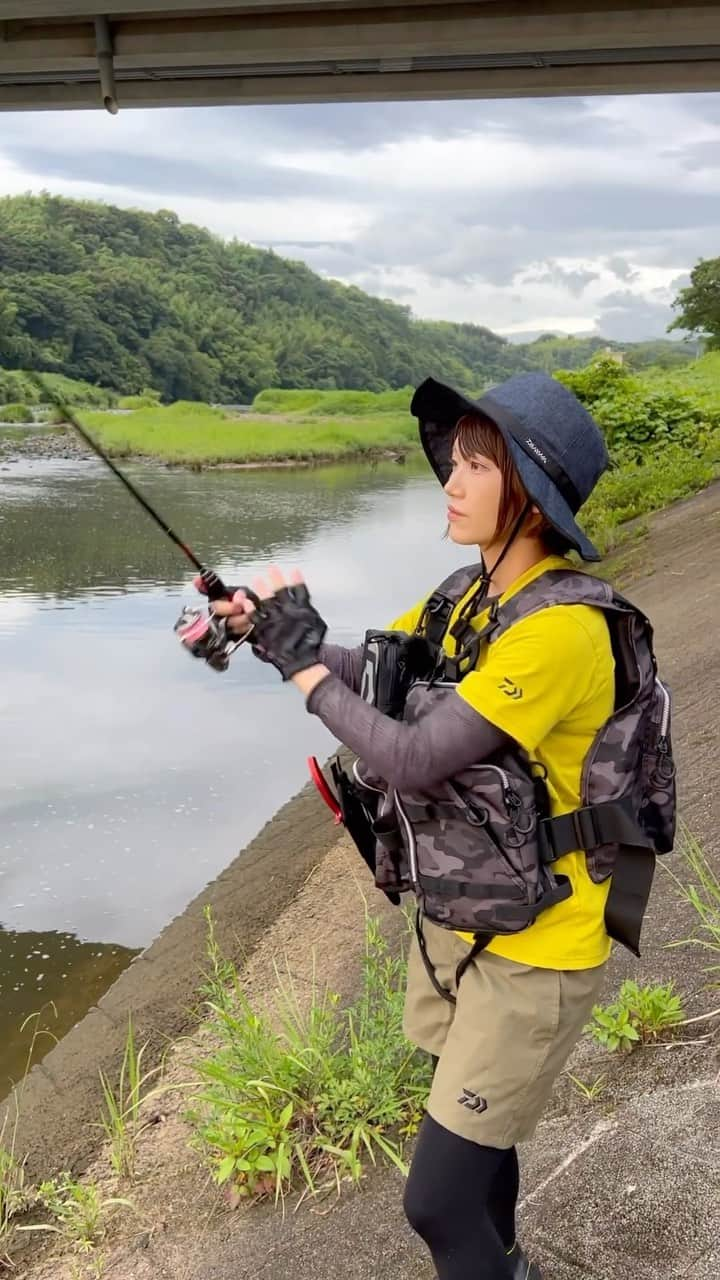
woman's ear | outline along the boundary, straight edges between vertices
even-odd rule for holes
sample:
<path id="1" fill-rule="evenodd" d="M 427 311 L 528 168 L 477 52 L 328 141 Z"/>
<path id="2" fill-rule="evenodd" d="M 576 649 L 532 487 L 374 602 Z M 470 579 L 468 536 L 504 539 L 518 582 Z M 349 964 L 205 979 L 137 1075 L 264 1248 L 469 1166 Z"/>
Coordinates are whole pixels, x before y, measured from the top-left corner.
<path id="1" fill-rule="evenodd" d="M 547 522 L 544 516 L 536 504 L 531 504 L 529 511 L 529 518 L 527 524 L 527 531 L 532 535 L 538 535 L 542 534 L 547 526 Z"/>

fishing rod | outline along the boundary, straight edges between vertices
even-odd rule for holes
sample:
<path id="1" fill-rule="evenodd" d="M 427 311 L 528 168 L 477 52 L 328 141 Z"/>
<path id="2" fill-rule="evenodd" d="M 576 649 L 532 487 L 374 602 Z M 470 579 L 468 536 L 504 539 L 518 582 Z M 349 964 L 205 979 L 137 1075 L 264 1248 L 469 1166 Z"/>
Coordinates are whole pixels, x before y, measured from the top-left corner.
<path id="1" fill-rule="evenodd" d="M 72 427 L 89 447 L 122 483 L 131 495 L 198 571 L 200 579 L 200 588 L 211 602 L 222 599 L 231 599 L 238 588 L 228 588 L 215 571 L 206 567 L 132 482 L 117 466 L 99 444 L 80 422 L 77 416 L 60 394 L 51 388 L 37 372 L 29 370 L 27 375 L 42 394 L 43 400 L 51 404 L 63 421 Z M 227 668 L 230 655 L 248 636 L 239 637 L 228 633 L 226 620 L 186 606 L 174 627 L 185 648 L 194 656 L 202 658 L 214 669 L 222 671 Z M 242 588 L 256 605 L 257 597 L 247 588 Z"/>
<path id="2" fill-rule="evenodd" d="M 121 482 L 135 499 L 170 539 L 182 552 L 198 571 L 203 580 L 203 585 L 210 600 L 229 598 L 228 590 L 214 571 L 206 568 L 190 549 L 130 480 L 116 465 L 102 448 L 82 425 L 77 416 L 64 399 L 50 387 L 38 373 L 32 371 L 27 374 L 38 388 L 46 401 L 50 403 L 66 423 L 74 428 L 85 442 Z"/>
<path id="3" fill-rule="evenodd" d="M 64 421 L 73 428 L 90 448 L 121 482 L 132 496 L 199 572 L 203 590 L 210 600 L 231 599 L 238 588 L 228 588 L 214 571 L 205 567 L 192 551 L 130 480 L 116 465 L 79 421 L 76 414 L 59 394 L 49 387 L 37 372 L 29 371 L 27 375 Z M 241 638 L 231 634 L 227 631 L 227 620 L 191 607 L 184 607 L 174 628 L 182 644 L 192 656 L 204 659 L 215 671 L 227 670 L 231 654 L 250 637 L 252 625 Z M 321 796 L 333 813 L 336 826 L 345 822 L 342 809 L 324 777 L 317 758 L 311 755 L 308 760 L 311 777 Z M 249 587 L 241 588 L 255 605 L 259 605 L 259 598 Z"/>

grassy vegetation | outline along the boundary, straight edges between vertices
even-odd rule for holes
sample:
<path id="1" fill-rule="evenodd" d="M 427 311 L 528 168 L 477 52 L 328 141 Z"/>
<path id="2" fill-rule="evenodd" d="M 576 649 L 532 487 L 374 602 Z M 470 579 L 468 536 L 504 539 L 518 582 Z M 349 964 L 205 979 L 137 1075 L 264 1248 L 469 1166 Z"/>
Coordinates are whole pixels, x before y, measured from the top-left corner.
<path id="1" fill-rule="evenodd" d="M 58 1177 L 44 1181 L 37 1190 L 35 1197 L 36 1204 L 46 1210 L 52 1217 L 53 1222 L 21 1227 L 27 1231 L 49 1232 L 60 1236 L 72 1251 L 84 1255 L 93 1254 L 105 1236 L 107 1229 L 109 1211 L 116 1207 L 133 1207 L 128 1200 L 116 1197 L 104 1197 L 96 1183 L 78 1181 L 64 1170 Z"/>
<path id="2" fill-rule="evenodd" d="M 227 1187 L 231 1199 L 275 1197 L 276 1201 L 295 1187 L 314 1195 L 347 1179 L 359 1182 L 365 1163 L 383 1155 L 404 1171 L 403 1145 L 419 1126 L 431 1079 L 430 1059 L 406 1041 L 402 1030 L 405 972 L 404 955 L 392 956 L 376 920 L 367 918 L 362 988 L 352 1007 L 340 1009 L 338 996 L 315 985 L 306 1008 L 290 980 L 277 975 L 279 992 L 272 1017 L 256 1010 L 243 991 L 236 972 L 218 952 L 210 931 L 208 949 L 212 965 L 205 988 L 211 1035 L 219 1048 L 198 1066 L 203 1087 L 189 1115 L 197 1131 L 195 1145 L 205 1154 L 217 1183 Z"/>
<path id="3" fill-rule="evenodd" d="M 273 389 L 260 392 L 253 401 L 253 409 L 260 414 L 277 414 L 308 413 L 314 416 L 370 416 L 378 414 L 408 414 L 414 388 L 406 387 L 401 389 L 375 393 L 368 391 L 351 391 L 291 390 Z"/>
<path id="4" fill-rule="evenodd" d="M 179 401 L 173 406 L 141 409 L 126 415 L 85 413 L 82 421 L 114 456 L 150 456 L 177 463 L 255 462 L 281 460 L 301 461 L 369 455 L 385 450 L 407 451 L 417 447 L 416 424 L 406 413 L 376 413 L 371 418 L 311 417 L 305 414 L 286 415 L 282 423 L 249 416 L 231 417 L 219 409 Z"/>
<path id="5" fill-rule="evenodd" d="M 686 826 L 681 822 L 678 841 L 684 866 L 684 874 L 677 875 L 669 868 L 661 864 L 674 881 L 682 898 L 692 907 L 696 915 L 696 927 L 691 937 L 679 941 L 673 946 L 689 946 L 701 949 L 712 962 L 704 971 L 711 975 L 711 985 L 720 987 L 720 877 L 700 844 Z"/>
<path id="6" fill-rule="evenodd" d="M 629 462 L 605 474 L 582 511 L 582 524 L 603 554 L 613 551 L 624 536 L 622 526 L 628 521 L 661 509 L 673 502 L 698 492 L 720 475 L 720 432 L 698 457 L 678 445 L 669 447 L 661 455 L 640 466 Z"/>
<path id="7" fill-rule="evenodd" d="M 54 373 L 44 373 L 42 377 L 47 386 L 74 406 L 104 408 L 114 406 L 116 399 L 115 393 L 105 388 Z M 31 405 L 42 403 L 42 397 L 36 383 L 23 370 L 10 370 L 0 367 L 0 403 L 13 402 Z"/>
<path id="8" fill-rule="evenodd" d="M 643 371 L 642 382 L 652 389 L 692 395 L 693 399 L 709 411 L 720 413 L 720 351 L 709 352 L 700 359 L 682 368 L 670 371 L 662 369 L 651 368 Z"/>
<path id="9" fill-rule="evenodd" d="M 161 1068 L 157 1067 L 142 1073 L 142 1062 L 147 1044 L 137 1050 L 135 1043 L 132 1016 L 129 1015 L 127 1037 L 117 1087 L 113 1086 L 107 1075 L 101 1071 L 100 1078 L 104 1101 L 101 1119 L 101 1125 L 108 1141 L 111 1166 L 120 1178 L 130 1182 L 134 1177 L 137 1142 L 143 1130 L 140 1120 L 140 1107 L 149 1095 L 146 1087 L 149 1081 L 157 1076 Z"/>
<path id="10" fill-rule="evenodd" d="M 675 991 L 674 983 L 641 986 L 632 980 L 625 980 L 621 986 L 617 1000 L 608 1006 L 594 1005 L 591 1021 L 584 1028 L 585 1033 L 610 1052 L 619 1050 L 629 1052 L 636 1047 L 656 1041 L 661 1034 L 670 1031 L 683 1021 L 683 1010 L 682 999 Z"/>
<path id="11" fill-rule="evenodd" d="M 29 406 L 24 403 L 10 403 L 5 405 L 0 404 L 0 422 L 18 424 L 28 424 L 32 423 L 34 419 L 32 411 Z"/>

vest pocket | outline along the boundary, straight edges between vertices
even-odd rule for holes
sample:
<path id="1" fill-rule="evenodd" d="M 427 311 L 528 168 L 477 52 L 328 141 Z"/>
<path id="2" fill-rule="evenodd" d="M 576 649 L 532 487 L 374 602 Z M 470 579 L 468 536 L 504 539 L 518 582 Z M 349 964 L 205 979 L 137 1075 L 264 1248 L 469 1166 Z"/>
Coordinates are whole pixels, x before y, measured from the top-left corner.
<path id="1" fill-rule="evenodd" d="M 396 805 L 401 819 L 413 884 L 427 918 L 451 928 L 473 932 L 513 933 L 530 925 L 537 912 L 537 904 L 543 895 L 543 871 L 539 860 L 534 785 L 532 778 L 520 777 L 498 766 L 486 764 L 465 771 L 444 786 L 437 796 L 396 796 Z"/>

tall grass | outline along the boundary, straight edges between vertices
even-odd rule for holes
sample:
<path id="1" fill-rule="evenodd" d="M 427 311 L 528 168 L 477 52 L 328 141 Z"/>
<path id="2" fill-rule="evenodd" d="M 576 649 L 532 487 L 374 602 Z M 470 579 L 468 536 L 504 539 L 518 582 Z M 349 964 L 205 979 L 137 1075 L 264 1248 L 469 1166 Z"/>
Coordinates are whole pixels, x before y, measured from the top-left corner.
<path id="1" fill-rule="evenodd" d="M 359 1182 L 365 1162 L 382 1155 L 404 1171 L 403 1143 L 418 1128 L 430 1082 L 430 1060 L 406 1041 L 402 1030 L 405 966 L 404 956 L 392 956 L 375 920 L 367 918 L 362 991 L 352 1008 L 340 1009 L 338 997 L 313 980 L 309 1003 L 301 1002 L 291 980 L 277 975 L 279 991 L 273 1017 L 257 1011 L 245 994 L 236 975 L 228 988 L 228 969 L 210 938 L 211 973 L 205 975 L 212 1038 L 220 1047 L 198 1066 L 203 1085 L 189 1117 L 196 1130 L 195 1144 L 205 1153 L 217 1183 L 228 1187 L 231 1198 L 275 1196 L 276 1201 L 294 1186 L 314 1194 L 347 1178 Z"/>
<path id="2" fill-rule="evenodd" d="M 161 1068 L 157 1067 L 143 1073 L 142 1062 L 147 1044 L 137 1049 L 135 1042 L 132 1018 L 129 1014 L 126 1042 L 117 1087 L 113 1086 L 108 1076 L 101 1070 L 100 1078 L 104 1101 L 101 1119 L 101 1125 L 109 1142 L 111 1166 L 120 1177 L 130 1181 L 134 1177 L 138 1138 L 144 1129 L 139 1120 L 141 1103 L 151 1095 L 146 1089 L 148 1082 L 159 1074 Z"/>
<path id="3" fill-rule="evenodd" d="M 83 423 L 114 456 L 154 456 L 173 462 L 247 462 L 267 460 L 307 460 L 338 457 L 395 449 L 406 450 L 417 445 L 416 424 L 408 415 L 379 414 L 368 420 L 299 418 L 279 423 L 250 418 L 233 419 L 207 406 L 189 406 L 179 403 L 166 408 L 144 409 L 121 416 L 99 413 L 87 413 L 82 416 Z"/>
<path id="4" fill-rule="evenodd" d="M 661 864 L 674 881 L 682 897 L 694 910 L 696 917 L 696 926 L 692 936 L 670 945 L 677 946 L 693 946 L 706 953 L 713 963 L 704 970 L 713 976 L 712 984 L 720 987 L 720 873 L 715 869 L 701 845 L 686 825 L 681 823 L 679 829 L 679 846 L 684 868 L 684 876 L 677 875 L 663 863 Z"/>
<path id="5" fill-rule="evenodd" d="M 337 391 L 302 389 L 298 390 L 270 389 L 260 392 L 253 401 L 253 407 L 257 413 L 284 414 L 309 413 L 315 416 L 339 417 L 393 413 L 408 413 L 414 388 L 406 387 L 396 390 L 389 390 L 378 393 L 360 390 L 347 390 Z"/>
<path id="6" fill-rule="evenodd" d="M 10 1100 L 5 1105 L 5 1112 L 0 1125 L 0 1273 L 6 1267 L 11 1270 L 10 1253 L 17 1217 L 29 1207 L 32 1197 L 25 1183 L 25 1159 L 18 1151 L 17 1138 L 25 1086 L 34 1056 L 36 1043 L 42 1035 L 55 1039 L 51 1032 L 39 1028 L 39 1021 L 43 1011 L 41 1010 L 27 1017 L 20 1028 L 21 1036 L 29 1024 L 35 1023 L 22 1078 L 13 1090 Z"/>

